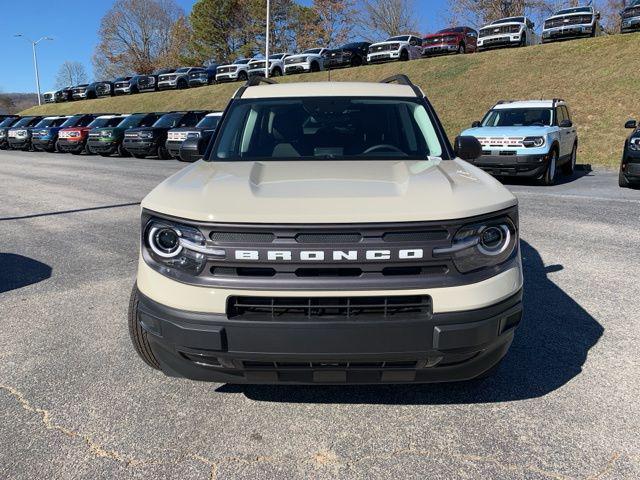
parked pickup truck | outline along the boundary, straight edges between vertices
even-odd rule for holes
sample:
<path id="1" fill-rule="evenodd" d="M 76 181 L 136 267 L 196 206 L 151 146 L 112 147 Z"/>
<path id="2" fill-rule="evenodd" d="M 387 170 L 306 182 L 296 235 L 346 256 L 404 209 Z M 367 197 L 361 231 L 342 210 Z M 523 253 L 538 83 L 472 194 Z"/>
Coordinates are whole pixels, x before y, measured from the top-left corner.
<path id="1" fill-rule="evenodd" d="M 628 33 L 640 30 L 640 0 L 632 0 L 622 11 L 620 14 L 621 16 L 621 33 Z"/>
<path id="2" fill-rule="evenodd" d="M 238 59 L 231 64 L 219 66 L 216 71 L 216 82 L 220 83 L 238 81 L 246 81 L 248 78 L 248 72 L 249 64 L 252 59 Z"/>
<path id="3" fill-rule="evenodd" d="M 123 95 L 132 94 L 131 89 L 130 80 L 133 78 L 130 76 L 125 76 L 117 78 L 113 82 L 113 91 L 114 95 Z"/>
<path id="4" fill-rule="evenodd" d="M 134 94 L 150 92 L 156 91 L 158 88 L 158 79 L 160 75 L 175 73 L 175 68 L 166 68 L 155 71 L 149 75 L 136 75 L 129 80 L 130 93 Z"/>
<path id="5" fill-rule="evenodd" d="M 189 87 L 196 87 L 210 85 L 216 83 L 216 73 L 218 65 L 214 63 L 209 65 L 205 67 L 200 71 L 192 71 L 189 75 L 189 79 L 188 81 Z"/>
<path id="6" fill-rule="evenodd" d="M 587 37 L 594 37 L 602 35 L 603 31 L 599 22 L 601 17 L 600 12 L 596 12 L 592 6 L 579 7 L 569 8 L 557 11 L 550 17 L 545 20 L 542 35 L 542 43 L 547 43 L 555 41 Z"/>
<path id="7" fill-rule="evenodd" d="M 282 76 L 285 69 L 285 59 L 291 55 L 288 53 L 281 53 L 277 54 L 269 55 L 269 77 L 275 77 Z M 265 76 L 266 66 L 267 63 L 265 59 L 255 59 L 249 62 L 248 72 L 249 76 Z"/>
<path id="8" fill-rule="evenodd" d="M 371 44 L 367 42 L 352 42 L 344 45 L 336 49 L 332 49 L 327 51 L 324 56 L 325 60 L 324 63 L 325 69 L 332 69 L 344 67 L 355 67 L 360 66 L 366 63 L 369 47 Z"/>
<path id="9" fill-rule="evenodd" d="M 200 67 L 183 67 L 175 70 L 175 72 L 163 74 L 158 76 L 158 90 L 175 89 L 184 89 L 189 87 L 189 78 L 190 74 L 204 71 L 204 69 Z"/>
<path id="10" fill-rule="evenodd" d="M 383 42 L 374 43 L 368 47 L 367 63 L 373 63 L 391 61 L 405 61 L 417 59 L 422 56 L 422 39 L 413 35 L 399 35 L 387 39 Z"/>
<path id="11" fill-rule="evenodd" d="M 324 55 L 328 50 L 325 48 L 314 48 L 303 51 L 302 53 L 288 56 L 285 60 L 285 75 L 300 73 L 317 72 L 324 69 Z"/>
<path id="12" fill-rule="evenodd" d="M 454 27 L 441 30 L 434 34 L 427 35 L 423 40 L 423 57 L 446 54 L 460 54 L 476 52 L 477 48 L 478 32 L 470 27 L 463 26 L 459 27 Z"/>
<path id="13" fill-rule="evenodd" d="M 124 149 L 123 142 L 126 131 L 135 128 L 151 127 L 164 113 L 135 113 L 128 116 L 116 125 L 96 128 L 94 128 L 88 133 L 87 148 L 90 153 L 106 157 L 116 154 L 122 157 L 127 157 L 131 155 Z"/>
<path id="14" fill-rule="evenodd" d="M 406 76 L 396 76 L 377 83 L 330 82 L 245 85 L 235 93 L 202 160 L 185 167 L 150 192 L 142 201 L 140 247 L 137 278 L 129 306 L 129 330 L 136 352 L 150 366 L 172 376 L 231 383 L 330 384 L 377 384 L 465 380 L 491 375 L 510 347 L 522 315 L 523 274 L 520 254 L 517 197 L 489 175 L 463 160 L 479 156 L 481 146 L 474 137 L 458 137 L 452 148 L 429 100 Z"/>
<path id="15" fill-rule="evenodd" d="M 462 135 L 476 137 L 482 145 L 482 155 L 472 160 L 473 164 L 496 176 L 513 176 L 540 179 L 544 185 L 551 185 L 555 183 L 559 167 L 566 176 L 572 174 L 575 168 L 578 144 L 577 130 L 572 121 L 566 102 L 560 99 L 547 100 L 515 101 L 502 101 L 497 104 L 487 113 L 482 121 L 474 122 L 472 128 L 463 132 Z"/>
<path id="16" fill-rule="evenodd" d="M 533 45 L 540 43 L 539 37 L 535 32 L 535 25 L 529 18 L 522 16 L 499 19 L 480 29 L 477 45 L 477 50 L 482 51 L 490 49 L 505 47 L 521 47 Z"/>

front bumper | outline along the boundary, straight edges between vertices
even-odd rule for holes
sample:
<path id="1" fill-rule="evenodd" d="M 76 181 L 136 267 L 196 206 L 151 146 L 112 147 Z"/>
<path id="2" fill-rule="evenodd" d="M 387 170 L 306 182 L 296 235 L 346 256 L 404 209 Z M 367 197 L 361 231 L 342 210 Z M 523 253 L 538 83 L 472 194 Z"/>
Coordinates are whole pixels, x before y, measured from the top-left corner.
<path id="1" fill-rule="evenodd" d="M 234 73 L 217 74 L 216 76 L 216 82 L 220 83 L 237 81 L 239 73 L 236 72 Z"/>
<path id="2" fill-rule="evenodd" d="M 76 140 L 72 141 L 63 138 L 58 140 L 58 147 L 60 151 L 65 152 L 81 152 L 85 148 L 86 142 L 85 140 Z"/>
<path id="3" fill-rule="evenodd" d="M 483 155 L 470 163 L 478 167 L 494 176 L 502 176 L 525 177 L 537 178 L 543 174 L 547 165 L 547 154 L 534 154 L 528 155 L 516 154 L 514 155 Z"/>
<path id="4" fill-rule="evenodd" d="M 88 98 L 88 94 L 87 93 L 84 93 L 80 94 L 73 94 L 72 96 L 73 100 L 84 100 Z"/>
<path id="5" fill-rule="evenodd" d="M 388 61 L 394 61 L 400 59 L 400 51 L 388 51 L 390 52 L 379 53 L 367 54 L 367 63 L 380 63 Z"/>
<path id="6" fill-rule="evenodd" d="M 9 148 L 16 150 L 28 149 L 31 145 L 31 139 L 29 138 L 9 138 L 8 140 L 8 144 Z"/>
<path id="7" fill-rule="evenodd" d="M 175 159 L 179 158 L 180 154 L 180 148 L 183 142 L 183 140 L 178 140 L 180 141 L 168 141 L 165 143 L 165 147 L 170 155 Z"/>
<path id="8" fill-rule="evenodd" d="M 295 74 L 306 73 L 311 72 L 311 67 L 309 63 L 302 63 L 298 64 L 294 64 L 286 65 L 285 68 L 285 74 Z"/>
<path id="9" fill-rule="evenodd" d="M 188 83 L 189 87 L 197 87 L 204 86 L 208 85 L 208 81 L 205 79 L 195 78 L 197 79 L 190 79 Z"/>
<path id="10" fill-rule="evenodd" d="M 248 75 L 251 77 L 259 76 L 264 77 L 265 75 L 265 69 L 253 69 L 255 70 L 250 70 L 248 71 Z M 271 73 L 270 71 L 270 75 L 271 77 Z"/>
<path id="11" fill-rule="evenodd" d="M 159 91 L 160 90 L 177 89 L 177 80 L 175 81 L 159 81 L 157 85 Z"/>
<path id="12" fill-rule="evenodd" d="M 512 34 L 510 35 L 503 35 L 491 37 L 486 37 L 478 41 L 477 48 L 478 51 L 487 50 L 495 48 L 518 46 L 521 44 L 521 34 Z"/>
<path id="13" fill-rule="evenodd" d="M 114 91 L 114 95 L 123 95 L 130 94 L 131 92 L 131 87 L 122 87 L 118 88 L 115 88 Z"/>
<path id="14" fill-rule="evenodd" d="M 136 155 L 140 155 L 153 156 L 157 154 L 158 144 L 155 140 L 151 139 L 147 140 L 135 139 L 129 139 L 125 138 L 123 142 L 123 146 L 126 150 L 132 154 Z"/>
<path id="15" fill-rule="evenodd" d="M 423 48 L 422 56 L 426 57 L 434 55 L 446 54 L 453 53 L 457 52 L 459 47 L 457 44 L 439 44 L 435 45 L 428 46 Z"/>
<path id="16" fill-rule="evenodd" d="M 549 43 L 554 41 L 571 39 L 576 38 L 588 37 L 592 35 L 594 27 L 591 25 L 573 25 L 571 26 L 561 27 L 545 30 L 543 30 L 542 37 L 542 43 Z"/>
<path id="17" fill-rule="evenodd" d="M 116 152 L 118 148 L 120 142 L 117 140 L 105 140 L 89 139 L 87 142 L 87 146 L 90 152 L 97 154 L 111 154 Z"/>
<path id="18" fill-rule="evenodd" d="M 34 149 L 41 151 L 53 149 L 56 143 L 54 138 L 32 138 L 31 142 Z"/>
<path id="19" fill-rule="evenodd" d="M 276 320 L 233 320 L 222 314 L 198 313 L 167 307 L 139 293 L 137 320 L 148 336 L 154 354 L 166 374 L 197 380 L 235 383 L 342 384 L 415 383 L 469 380 L 487 371 L 506 354 L 522 316 L 522 290 L 507 299 L 487 307 L 474 310 L 434 314 L 428 319 L 386 320 L 280 322 Z"/>

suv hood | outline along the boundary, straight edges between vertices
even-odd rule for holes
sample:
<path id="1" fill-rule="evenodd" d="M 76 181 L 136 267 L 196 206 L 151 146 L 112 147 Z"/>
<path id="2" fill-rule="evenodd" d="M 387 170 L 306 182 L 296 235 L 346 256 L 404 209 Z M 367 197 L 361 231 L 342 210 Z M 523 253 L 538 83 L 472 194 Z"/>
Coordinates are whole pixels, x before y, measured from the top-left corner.
<path id="1" fill-rule="evenodd" d="M 569 17 L 582 16 L 589 16 L 593 17 L 594 16 L 594 12 L 573 12 L 575 13 L 559 14 L 555 14 L 545 19 L 545 21 L 550 20 Z"/>
<path id="2" fill-rule="evenodd" d="M 487 25 L 481 28 L 481 30 L 498 28 L 506 26 L 514 26 L 512 25 L 521 26 L 525 24 L 521 22 L 503 22 L 505 23 Z"/>
<path id="3" fill-rule="evenodd" d="M 524 137 L 529 136 L 543 135 L 547 133 L 551 127 L 537 126 L 529 126 L 525 127 L 484 127 L 472 128 L 464 131 L 461 135 L 465 135 L 485 137 L 500 136 Z"/>
<path id="4" fill-rule="evenodd" d="M 438 158 L 422 161 L 344 161 L 196 162 L 173 175 L 149 193 L 142 203 L 143 208 L 180 218 L 198 221 L 233 223 L 289 223 L 293 224 L 336 223 L 404 222 L 467 218 L 504 209 L 517 204 L 516 198 L 496 180 L 479 169 L 461 160 L 443 161 Z"/>
<path id="5" fill-rule="evenodd" d="M 410 43 L 407 41 L 398 40 L 394 41 L 388 41 L 378 42 L 371 44 L 369 48 L 376 47 L 374 46 L 379 46 L 393 44 L 406 44 Z"/>
<path id="6" fill-rule="evenodd" d="M 445 37 L 451 37 L 453 36 L 458 37 L 462 37 L 462 34 L 458 32 L 447 32 L 445 33 L 439 33 L 429 34 L 424 37 L 424 39 L 431 39 Z"/>

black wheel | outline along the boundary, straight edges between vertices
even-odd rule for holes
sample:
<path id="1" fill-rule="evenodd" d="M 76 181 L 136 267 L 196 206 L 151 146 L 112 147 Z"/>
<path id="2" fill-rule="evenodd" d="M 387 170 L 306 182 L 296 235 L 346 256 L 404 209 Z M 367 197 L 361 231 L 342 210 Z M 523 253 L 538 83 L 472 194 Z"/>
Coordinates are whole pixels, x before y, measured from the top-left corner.
<path id="1" fill-rule="evenodd" d="M 619 187 L 624 188 L 629 188 L 630 186 L 630 184 L 626 177 L 624 175 L 622 171 L 620 171 L 619 174 Z"/>
<path id="2" fill-rule="evenodd" d="M 458 48 L 457 53 L 458 54 L 462 54 L 466 53 L 466 49 L 464 44 L 461 43 Z"/>
<path id="3" fill-rule="evenodd" d="M 544 173 L 541 178 L 542 184 L 546 186 L 550 186 L 554 185 L 556 180 L 557 166 L 557 162 L 558 154 L 556 150 L 552 150 L 550 158 L 548 162 L 546 171 Z"/>
<path id="4" fill-rule="evenodd" d="M 357 67 L 362 65 L 363 63 L 362 59 L 360 56 L 356 55 L 352 58 L 351 62 L 351 66 L 353 67 Z"/>
<path id="5" fill-rule="evenodd" d="M 577 159 L 577 144 L 574 144 L 570 160 L 562 166 L 562 173 L 565 175 L 571 175 L 574 173 Z"/>
<path id="6" fill-rule="evenodd" d="M 238 79 L 241 81 L 247 81 L 248 77 L 247 73 L 244 71 L 240 71 L 238 75 Z"/>
<path id="7" fill-rule="evenodd" d="M 121 157 L 129 157 L 132 155 L 122 146 L 124 145 L 120 144 L 117 149 L 117 154 Z"/>
<path id="8" fill-rule="evenodd" d="M 401 54 L 400 55 L 400 61 L 408 61 L 409 59 L 409 55 L 407 50 L 402 50 Z"/>
<path id="9" fill-rule="evenodd" d="M 161 147 L 158 147 L 157 155 L 159 159 L 164 160 L 168 160 L 172 158 L 168 151 L 165 147 L 159 146 Z"/>
<path id="10" fill-rule="evenodd" d="M 82 150 L 73 150 L 69 153 L 72 153 L 74 155 L 82 155 L 82 152 L 83 154 L 85 149 L 80 149 Z"/>
<path id="11" fill-rule="evenodd" d="M 274 77 L 278 77 L 282 76 L 282 72 L 280 68 L 276 67 L 275 69 L 274 67 L 273 75 Z"/>
<path id="12" fill-rule="evenodd" d="M 313 62 L 311 65 L 311 71 L 314 72 L 319 72 L 320 70 L 319 64 L 317 62 Z"/>
<path id="13" fill-rule="evenodd" d="M 140 325 L 138 319 L 138 306 L 139 300 L 137 287 L 134 286 L 130 300 L 128 314 L 128 323 L 130 338 L 137 353 L 147 365 L 157 370 L 161 368 L 158 361 L 154 355 L 147 338 L 148 334 Z"/>
<path id="14" fill-rule="evenodd" d="M 526 34 L 523 34 L 521 39 L 520 46 L 523 47 L 527 46 L 527 39 Z"/>
<path id="15" fill-rule="evenodd" d="M 184 89 L 188 88 L 188 85 L 186 81 L 182 79 L 178 81 L 177 86 L 178 89 Z"/>

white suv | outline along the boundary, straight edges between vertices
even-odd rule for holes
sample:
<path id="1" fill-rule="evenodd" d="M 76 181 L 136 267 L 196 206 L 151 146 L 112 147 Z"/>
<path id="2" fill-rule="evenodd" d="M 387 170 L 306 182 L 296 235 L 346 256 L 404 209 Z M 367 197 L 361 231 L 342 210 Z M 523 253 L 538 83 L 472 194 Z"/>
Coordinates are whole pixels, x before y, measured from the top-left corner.
<path id="1" fill-rule="evenodd" d="M 252 59 L 239 59 L 230 64 L 222 65 L 216 68 L 216 82 L 219 83 L 237 81 L 246 81 L 248 78 L 248 74 L 249 64 Z"/>
<path id="2" fill-rule="evenodd" d="M 516 47 L 534 45 L 540 43 L 539 36 L 534 32 L 535 25 L 529 18 L 522 16 L 517 16 L 497 20 L 480 29 L 477 47 L 478 51 L 510 46 Z"/>
<path id="3" fill-rule="evenodd" d="M 275 77 L 282 76 L 285 71 L 285 59 L 292 55 L 289 53 L 279 53 L 277 54 L 269 55 L 269 77 Z M 251 76 L 265 76 L 266 63 L 266 59 L 255 59 L 249 62 L 248 74 Z"/>
<path id="4" fill-rule="evenodd" d="M 302 53 L 288 56 L 284 62 L 284 71 L 286 75 L 291 74 L 311 72 L 316 72 L 324 69 L 324 55 L 327 50 L 326 48 L 314 48 L 306 50 Z"/>
<path id="5" fill-rule="evenodd" d="M 592 6 L 584 6 L 582 7 L 569 8 L 558 11 L 552 16 L 545 20 L 542 35 L 542 42 L 546 43 L 559 40 L 586 37 L 592 37 L 599 36 L 603 34 L 602 28 L 599 22 L 601 16 L 600 12 L 596 12 Z"/>
<path id="6" fill-rule="evenodd" d="M 422 54 L 422 39 L 413 35 L 401 35 L 388 38 L 383 42 L 376 43 L 369 46 L 367 58 L 367 63 L 372 63 L 397 60 L 406 61 L 421 58 Z"/>

